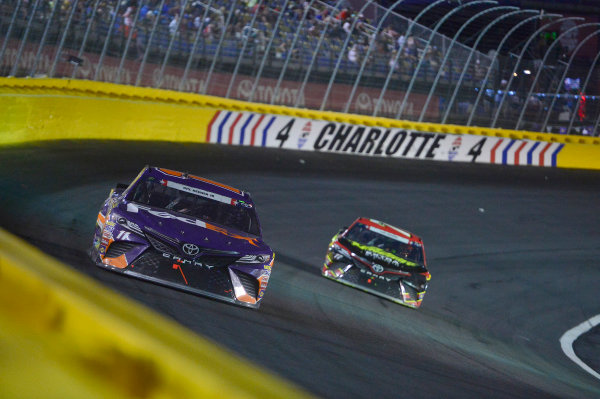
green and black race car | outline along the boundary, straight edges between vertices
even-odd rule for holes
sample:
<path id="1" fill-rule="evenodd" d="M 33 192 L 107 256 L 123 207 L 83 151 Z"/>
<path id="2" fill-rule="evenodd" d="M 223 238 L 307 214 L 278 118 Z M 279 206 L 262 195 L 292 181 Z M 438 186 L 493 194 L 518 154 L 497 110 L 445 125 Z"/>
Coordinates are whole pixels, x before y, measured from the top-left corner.
<path id="1" fill-rule="evenodd" d="M 421 238 L 411 233 L 373 219 L 365 218 L 358 218 L 350 227 L 342 229 L 333 237 L 328 249 L 322 271 L 323 276 L 339 282 L 385 298 L 397 303 L 413 308 L 419 308 L 425 294 L 431 276 L 427 269 L 424 246 Z"/>

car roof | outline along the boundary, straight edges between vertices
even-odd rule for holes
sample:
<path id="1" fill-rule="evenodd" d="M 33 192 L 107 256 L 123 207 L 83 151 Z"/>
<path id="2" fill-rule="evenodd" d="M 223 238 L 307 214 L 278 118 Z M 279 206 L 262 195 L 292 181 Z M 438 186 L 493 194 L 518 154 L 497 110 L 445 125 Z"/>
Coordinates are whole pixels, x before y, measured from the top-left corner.
<path id="1" fill-rule="evenodd" d="M 252 203 L 249 193 L 222 183 L 195 175 L 187 173 L 159 167 L 148 166 L 144 174 L 150 175 L 158 179 L 171 181 L 191 187 L 234 199 Z"/>
<path id="2" fill-rule="evenodd" d="M 412 242 L 423 244 L 422 239 L 418 236 L 408 231 L 377 220 L 375 219 L 363 217 L 358 217 L 354 223 L 360 223 L 379 228 L 389 233 L 399 236 Z"/>

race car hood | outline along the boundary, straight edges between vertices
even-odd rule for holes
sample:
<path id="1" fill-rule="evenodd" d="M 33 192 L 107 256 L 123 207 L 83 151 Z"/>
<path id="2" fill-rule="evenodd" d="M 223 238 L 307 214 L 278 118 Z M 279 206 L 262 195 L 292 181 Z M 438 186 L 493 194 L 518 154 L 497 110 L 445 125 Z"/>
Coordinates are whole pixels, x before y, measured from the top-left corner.
<path id="1" fill-rule="evenodd" d="M 142 231 L 166 236 L 177 240 L 181 243 L 191 243 L 203 248 L 207 248 L 224 251 L 238 252 L 242 255 L 251 254 L 272 254 L 271 249 L 259 237 L 232 230 L 194 218 L 139 204 L 129 203 L 120 208 L 125 218 L 138 224 Z"/>
<path id="2" fill-rule="evenodd" d="M 372 262 L 382 263 L 392 267 L 404 269 L 410 269 L 416 272 L 423 272 L 428 271 L 424 265 L 410 261 L 391 253 L 385 251 L 377 247 L 365 245 L 355 241 L 350 240 L 344 237 L 336 237 L 339 243 L 360 256 Z"/>

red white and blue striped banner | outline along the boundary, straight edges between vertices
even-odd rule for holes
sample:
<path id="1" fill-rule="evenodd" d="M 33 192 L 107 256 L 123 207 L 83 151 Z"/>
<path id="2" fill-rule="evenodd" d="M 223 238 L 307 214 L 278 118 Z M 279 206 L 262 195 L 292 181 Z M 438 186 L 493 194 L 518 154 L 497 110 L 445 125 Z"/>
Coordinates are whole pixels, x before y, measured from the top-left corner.
<path id="1" fill-rule="evenodd" d="M 565 144 L 560 143 L 471 135 L 458 135 L 364 126 L 278 115 L 270 115 L 247 112 L 217 111 L 209 124 L 206 133 L 206 141 L 210 143 L 249 146 L 279 148 L 308 151 L 342 153 L 368 156 L 391 157 L 398 158 L 511 165 L 526 165 L 550 167 L 556 167 L 558 157 Z"/>

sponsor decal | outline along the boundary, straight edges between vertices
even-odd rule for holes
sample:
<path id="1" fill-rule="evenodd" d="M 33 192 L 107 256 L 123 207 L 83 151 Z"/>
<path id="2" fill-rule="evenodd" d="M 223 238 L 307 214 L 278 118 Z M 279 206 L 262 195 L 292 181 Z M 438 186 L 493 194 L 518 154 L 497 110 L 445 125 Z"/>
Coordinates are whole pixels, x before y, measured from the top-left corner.
<path id="1" fill-rule="evenodd" d="M 103 231 L 102 236 L 103 240 L 113 240 L 113 235 L 111 230 L 108 230 L 105 226 L 105 228 Z"/>
<path id="2" fill-rule="evenodd" d="M 310 135 L 312 127 L 311 121 L 310 120 L 306 122 L 302 128 L 300 137 L 298 139 L 298 149 L 300 149 L 305 145 L 308 140 L 308 138 Z"/>
<path id="3" fill-rule="evenodd" d="M 242 200 L 232 200 L 232 205 L 237 206 L 241 206 L 247 208 L 252 208 L 253 206 L 253 205 Z"/>
<path id="4" fill-rule="evenodd" d="M 385 230 L 376 227 L 371 225 L 367 225 L 366 227 L 371 231 L 375 232 L 379 234 L 397 241 L 408 244 L 409 242 L 408 237 L 410 237 L 410 233 L 403 232 L 406 236 L 406 238 L 396 234 L 393 234 Z"/>
<path id="5" fill-rule="evenodd" d="M 369 127 L 342 124 L 328 123 L 322 128 L 312 147 L 317 151 L 323 151 L 349 153 L 353 153 L 365 155 L 377 155 L 410 157 L 414 158 L 431 159 L 435 158 L 436 152 L 445 138 L 445 134 L 426 133 L 402 130 L 395 130 L 376 127 Z"/>
<path id="6" fill-rule="evenodd" d="M 454 140 L 451 145 L 451 148 L 448 153 L 448 160 L 451 161 L 455 159 L 458 154 L 458 152 L 462 143 L 462 138 L 461 136 L 457 136 Z"/>
<path id="7" fill-rule="evenodd" d="M 220 202 L 228 204 L 234 204 L 235 199 L 221 195 L 211 192 L 197 188 L 182 184 L 177 183 L 172 181 L 163 179 L 159 182 L 164 186 L 165 186 L 196 195 L 202 197 L 214 200 Z"/>
<path id="8" fill-rule="evenodd" d="M 117 240 L 130 240 L 130 234 L 132 233 L 122 230 L 117 234 Z"/>
<path id="9" fill-rule="evenodd" d="M 272 267 L 274 259 L 267 265 L 264 265 L 263 269 L 264 269 L 262 274 L 259 278 L 259 287 L 258 298 L 262 298 L 263 297 L 266 290 L 269 279 L 272 271 Z"/>
<path id="10" fill-rule="evenodd" d="M 366 250 L 364 253 L 364 256 L 369 259 L 384 262 L 391 266 L 398 267 L 400 267 L 400 263 L 399 261 L 378 253 L 370 250 Z"/>

